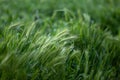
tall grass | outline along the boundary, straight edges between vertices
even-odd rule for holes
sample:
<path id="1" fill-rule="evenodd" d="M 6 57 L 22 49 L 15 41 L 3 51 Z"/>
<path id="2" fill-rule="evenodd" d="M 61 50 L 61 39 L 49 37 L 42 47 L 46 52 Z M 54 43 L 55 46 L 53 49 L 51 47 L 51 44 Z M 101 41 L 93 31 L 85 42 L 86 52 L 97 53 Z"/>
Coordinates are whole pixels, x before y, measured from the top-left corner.
<path id="1" fill-rule="evenodd" d="M 0 15 L 1 13 L 0 20 L 0 75 L 0 80 L 119 80 L 120 78 L 120 62 L 119 64 L 120 58 L 120 41 L 119 18 L 119 0 L 116 2 L 112 0 L 108 1 L 109 0 L 103 0 L 99 1 L 95 0 L 75 0 L 77 1 L 71 0 L 50 0 L 52 1 L 44 0 L 35 0 L 37 1 L 29 0 L 23 0 L 25 1 L 20 0 L 14 1 L 15 0 L 8 1 L 10 0 L 0 0 Z"/>
<path id="2" fill-rule="evenodd" d="M 33 22 L 31 25 L 27 25 L 20 23 L 16 23 L 7 27 L 4 27 L 2 30 L 0 46 L 0 52 L 1 50 L 0 59 L 0 76 L 1 80 L 30 80 L 28 79 L 37 80 L 81 80 L 79 79 L 88 80 L 98 80 L 105 79 L 103 80 L 109 79 L 113 80 L 114 79 L 118 79 L 119 77 L 118 72 L 119 68 L 118 55 L 119 50 L 120 50 L 118 45 L 119 44 L 113 43 L 117 41 L 111 36 L 111 34 L 105 31 L 100 30 L 100 29 L 96 24 L 92 24 L 91 26 L 81 19 L 78 21 L 73 21 L 69 27 L 63 27 L 63 29 L 58 30 L 52 34 L 45 34 L 45 25 L 42 29 L 42 27 L 38 28 L 37 26 L 37 22 Z M 63 25 L 65 21 L 61 22 L 61 19 L 59 25 Z M 119 43 L 119 39 L 117 40 Z"/>

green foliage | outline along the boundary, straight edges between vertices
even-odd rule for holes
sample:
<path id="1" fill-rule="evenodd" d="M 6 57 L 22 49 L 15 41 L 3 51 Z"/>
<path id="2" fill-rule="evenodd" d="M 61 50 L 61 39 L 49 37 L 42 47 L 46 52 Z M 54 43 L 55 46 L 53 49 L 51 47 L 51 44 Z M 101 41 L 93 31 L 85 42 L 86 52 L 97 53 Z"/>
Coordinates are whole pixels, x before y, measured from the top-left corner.
<path id="1" fill-rule="evenodd" d="M 120 79 L 120 62 L 119 64 L 120 58 L 120 37 L 119 22 L 120 18 L 119 5 L 120 1 L 118 0 L 114 1 L 114 0 L 74 0 L 35 0 L 37 1 L 31 0 L 0 0 L 0 40 L 0 80 L 116 80 Z"/>
<path id="2" fill-rule="evenodd" d="M 75 13 L 76 18 L 79 14 L 77 13 L 79 10 L 83 13 L 88 13 L 93 21 L 96 22 L 98 22 L 101 26 L 102 29 L 109 28 L 115 36 L 119 32 L 118 30 L 120 27 L 119 23 L 120 19 L 120 10 L 119 12 L 120 6 L 120 1 L 118 0 L 99 0 L 101 1 L 95 0 L 49 0 L 35 0 L 37 1 L 31 0 L 16 0 L 18 1 L 13 0 L 9 1 L 10 0 L 1 0 L 0 3 L 0 15 L 1 13 L 0 19 L 1 17 L 0 23 L 4 23 L 7 24 L 11 22 L 12 21 L 16 21 L 23 20 L 27 21 L 31 20 L 31 22 L 34 18 L 36 19 L 45 17 L 50 16 L 52 16 L 55 11 L 60 9 L 60 10 L 64 11 L 64 8 L 71 10 L 71 12 Z M 62 13 L 62 15 L 60 17 L 64 15 Z"/>

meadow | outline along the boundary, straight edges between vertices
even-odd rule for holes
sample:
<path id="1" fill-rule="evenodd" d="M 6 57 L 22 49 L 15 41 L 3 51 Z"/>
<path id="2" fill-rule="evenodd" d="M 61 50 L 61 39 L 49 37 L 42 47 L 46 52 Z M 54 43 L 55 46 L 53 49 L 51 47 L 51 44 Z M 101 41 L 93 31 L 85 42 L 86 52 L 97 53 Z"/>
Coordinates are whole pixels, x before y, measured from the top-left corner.
<path id="1" fill-rule="evenodd" d="M 120 20 L 120 0 L 0 0 L 0 80 L 119 80 L 120 78 Z"/>

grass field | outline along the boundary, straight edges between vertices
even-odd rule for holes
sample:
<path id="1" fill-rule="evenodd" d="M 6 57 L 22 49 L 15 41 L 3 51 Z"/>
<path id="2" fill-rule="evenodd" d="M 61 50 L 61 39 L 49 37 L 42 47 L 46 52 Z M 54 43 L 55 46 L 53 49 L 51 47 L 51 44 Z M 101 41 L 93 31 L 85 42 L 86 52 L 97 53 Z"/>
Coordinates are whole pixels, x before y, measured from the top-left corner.
<path id="1" fill-rule="evenodd" d="M 0 80 L 119 80 L 120 78 L 120 4 L 120 0 L 0 0 Z"/>

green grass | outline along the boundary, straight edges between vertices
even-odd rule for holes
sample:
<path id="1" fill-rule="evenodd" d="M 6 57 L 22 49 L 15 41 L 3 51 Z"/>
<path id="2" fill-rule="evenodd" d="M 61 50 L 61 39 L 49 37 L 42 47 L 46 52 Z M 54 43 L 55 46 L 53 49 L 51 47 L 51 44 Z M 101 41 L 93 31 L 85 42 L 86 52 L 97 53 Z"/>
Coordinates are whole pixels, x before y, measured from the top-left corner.
<path id="1" fill-rule="evenodd" d="M 35 0 L 37 1 L 31 0 L 1 0 L 0 3 L 0 80 L 119 80 L 120 78 L 120 49 L 120 32 L 119 28 L 120 26 L 119 22 L 120 18 L 119 5 L 120 1 L 116 0 L 116 2 L 113 0 L 103 0 L 99 1 L 95 0 L 85 0 L 87 1 L 81 0 Z"/>

